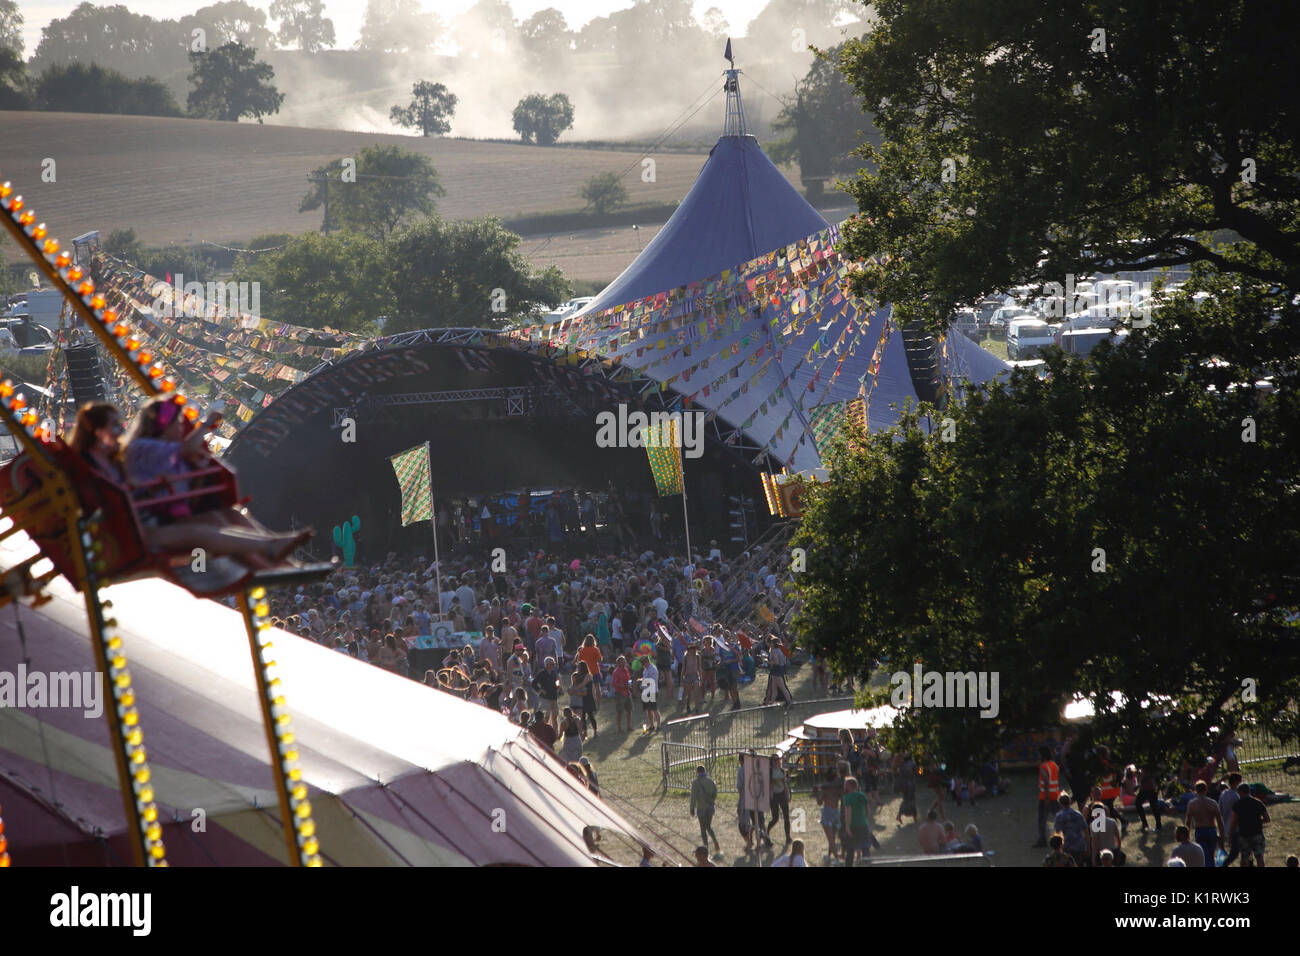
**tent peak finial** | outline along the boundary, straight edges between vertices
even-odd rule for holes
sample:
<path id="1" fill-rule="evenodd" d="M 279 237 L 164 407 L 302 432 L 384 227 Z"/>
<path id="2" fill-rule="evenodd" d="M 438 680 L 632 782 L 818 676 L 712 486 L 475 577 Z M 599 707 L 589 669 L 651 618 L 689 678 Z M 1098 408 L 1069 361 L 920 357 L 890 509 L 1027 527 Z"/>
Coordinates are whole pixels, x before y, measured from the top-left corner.
<path id="1" fill-rule="evenodd" d="M 731 44 L 729 39 L 724 57 L 730 62 L 730 68 L 725 71 L 724 89 L 726 93 L 726 106 L 723 136 L 746 136 L 747 132 L 738 79 L 741 71 L 735 68 L 734 59 L 731 52 Z"/>

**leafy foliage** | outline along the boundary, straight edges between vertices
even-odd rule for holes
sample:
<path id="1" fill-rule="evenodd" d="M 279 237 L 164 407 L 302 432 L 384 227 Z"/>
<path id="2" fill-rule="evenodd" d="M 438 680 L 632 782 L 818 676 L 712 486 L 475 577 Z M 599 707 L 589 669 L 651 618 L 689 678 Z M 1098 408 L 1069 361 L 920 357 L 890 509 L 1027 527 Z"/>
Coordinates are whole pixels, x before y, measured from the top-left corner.
<path id="1" fill-rule="evenodd" d="M 955 304 L 971 304 L 990 290 L 1132 265 L 1213 262 L 1226 271 L 1296 286 L 1300 257 L 1300 178 L 1300 107 L 1290 93 L 1300 82 L 1300 63 L 1285 44 L 1300 29 L 1300 9 L 1293 4 L 1257 6 L 1234 0 L 1208 7 L 1190 0 L 1155 0 L 1149 3 L 1013 0 L 956 5 L 885 0 L 875 5 L 878 23 L 872 34 L 846 44 L 841 65 L 886 140 L 860 152 L 878 171 L 858 178 L 851 188 L 862 212 L 846 228 L 846 249 L 870 262 L 858 285 L 893 303 L 901 317 L 943 325 Z M 1228 229 L 1250 243 L 1215 249 L 1206 236 Z"/>
<path id="2" fill-rule="evenodd" d="M 194 28 L 204 29 L 205 46 L 210 49 L 229 43 L 239 43 L 256 50 L 274 49 L 275 37 L 266 24 L 267 17 L 266 12 L 251 5 L 243 0 L 223 0 L 196 10 L 193 14 L 180 18 L 179 29 L 188 40 L 192 38 Z M 188 41 L 185 48 L 191 48 Z"/>
<path id="3" fill-rule="evenodd" d="M 16 54 L 20 60 L 24 49 L 24 42 L 22 34 L 24 18 L 17 5 L 16 0 L 0 0 L 0 47 L 6 48 Z"/>
<path id="4" fill-rule="evenodd" d="M 539 93 L 533 93 L 521 99 L 513 111 L 513 128 L 518 132 L 525 143 L 535 142 L 543 146 L 553 145 L 561 134 L 573 126 L 574 110 L 566 94 L 557 93 L 548 97 Z"/>
<path id="5" fill-rule="evenodd" d="M 253 116 L 261 124 L 262 116 L 277 113 L 284 97 L 272 84 L 274 70 L 269 64 L 257 61 L 254 49 L 237 42 L 229 42 L 206 53 L 190 53 L 192 68 L 189 80 L 195 87 L 188 96 L 188 109 L 192 115 L 233 122 L 244 116 Z"/>
<path id="6" fill-rule="evenodd" d="M 918 659 L 927 670 L 999 672 L 1001 711 L 997 721 L 955 710 L 922 710 L 905 723 L 904 738 L 952 757 L 983 758 L 1002 731 L 1054 725 L 1071 694 L 1084 693 L 1100 707 L 1095 730 L 1134 757 L 1193 753 L 1212 733 L 1252 720 L 1290 733 L 1283 705 L 1300 694 L 1291 609 L 1300 607 L 1298 460 L 1295 356 L 1300 313 L 1289 297 L 1252 280 L 1234 295 L 1222 277 L 1206 275 L 1203 286 L 1218 290 L 1219 301 L 1198 313 L 1184 298 L 1158 313 L 1158 333 L 1136 332 L 1122 346 L 1101 345 L 1087 361 L 1048 352 L 1049 381 L 1025 373 L 949 409 L 955 441 L 929 433 L 920 410 L 905 415 L 898 429 L 866 438 L 862 452 L 835 457 L 832 483 L 809 493 L 810 507 L 794 544 L 809 549 L 808 573 L 798 576 L 806 605 L 798 625 L 812 646 L 847 671 L 866 675 L 878 663 L 907 672 Z M 1242 703 L 1243 680 L 1267 673 L 1256 703 Z M 1151 700 L 1164 700 L 1169 713 L 1161 720 L 1143 719 L 1140 707 Z M 1252 387 L 1262 373 L 1272 377 L 1276 393 Z M 1121 693 L 1128 704 L 1116 708 L 1111 692 Z M 1257 440 L 1242 441 L 1249 421 Z"/>
<path id="7" fill-rule="evenodd" d="M 324 6 L 321 0 L 273 0 L 269 9 L 270 15 L 279 22 L 277 36 L 281 47 L 294 46 L 307 53 L 314 53 L 322 49 L 332 48 L 335 42 L 335 31 L 333 21 L 324 15 Z"/>
<path id="8" fill-rule="evenodd" d="M 786 100 L 781 111 L 773 122 L 773 131 L 783 137 L 767 144 L 766 149 L 775 163 L 797 162 L 807 186 L 818 192 L 822 180 L 856 170 L 858 163 L 853 154 L 864 138 L 878 143 L 879 139 L 848 82 L 836 66 L 842 46 L 819 52 L 808 73 L 796 86 L 794 96 Z"/>
<path id="9" fill-rule="evenodd" d="M 160 21 L 148 16 L 133 13 L 122 5 L 96 6 L 89 2 L 82 2 L 68 16 L 51 20 L 42 30 L 41 39 L 29 65 L 34 74 L 40 74 L 51 67 L 76 62 L 87 64 L 92 62 L 134 78 L 149 75 L 164 76 L 185 67 L 185 51 L 189 48 L 188 35 L 183 36 L 176 21 Z"/>
<path id="10" fill-rule="evenodd" d="M 442 25 L 436 14 L 421 13 L 419 0 L 368 0 L 361 33 L 356 45 L 357 49 L 375 52 L 398 53 L 427 51 L 435 44 Z"/>
<path id="11" fill-rule="evenodd" d="M 328 188 L 329 220 L 323 228 L 342 228 L 358 232 L 385 243 L 402 222 L 414 216 L 431 214 L 435 208 L 435 198 L 446 194 L 428 157 L 393 146 L 372 146 L 360 150 L 355 158 L 355 181 L 346 181 L 344 159 L 336 160 L 312 171 L 313 187 L 302 200 L 298 211 L 311 211 L 324 205 Z"/>
<path id="12" fill-rule="evenodd" d="M 97 64 L 73 63 L 49 67 L 36 84 L 36 102 L 44 110 L 165 116 L 182 116 L 182 111 L 168 88 L 155 78 L 130 79 L 117 71 L 106 69 Z"/>
<path id="13" fill-rule="evenodd" d="M 628 201 L 629 195 L 618 173 L 611 171 L 593 175 L 586 180 L 580 192 L 581 197 L 587 201 L 587 207 L 598 214 L 614 210 Z"/>
<path id="14" fill-rule="evenodd" d="M 390 248 L 396 270 L 392 285 L 396 313 L 385 328 L 389 331 L 435 327 L 500 327 L 511 319 L 520 319 L 539 305 L 556 306 L 569 294 L 568 286 L 555 266 L 536 274 L 518 248 L 521 239 L 493 218 L 456 222 L 429 216 L 396 236 Z"/>
<path id="15" fill-rule="evenodd" d="M 31 95 L 29 91 L 30 79 L 20 54 L 9 46 L 0 46 L 0 110 L 23 109 L 30 107 Z"/>
<path id="16" fill-rule="evenodd" d="M 390 115 L 391 121 L 400 126 L 419 129 L 423 136 L 447 134 L 450 130 L 450 121 L 459 99 L 450 92 L 444 84 L 421 80 L 412 86 L 413 99 L 407 107 L 393 106 Z"/>
<path id="17" fill-rule="evenodd" d="M 261 282 L 263 310 L 267 318 L 314 328 L 329 327 L 345 331 L 363 331 L 387 310 L 392 267 L 380 242 L 352 231 L 335 235 L 308 234 L 291 238 L 284 249 L 255 255 L 242 253 L 237 257 L 233 271 L 237 281 Z"/>

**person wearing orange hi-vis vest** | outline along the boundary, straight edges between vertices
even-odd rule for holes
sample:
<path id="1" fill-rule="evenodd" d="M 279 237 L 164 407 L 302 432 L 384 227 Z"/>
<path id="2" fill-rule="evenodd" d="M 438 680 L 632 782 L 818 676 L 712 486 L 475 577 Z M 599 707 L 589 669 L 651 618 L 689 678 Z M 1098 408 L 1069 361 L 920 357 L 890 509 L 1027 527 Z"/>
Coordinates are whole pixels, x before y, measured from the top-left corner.
<path id="1" fill-rule="evenodd" d="M 1038 769 L 1038 794 L 1037 839 L 1033 847 L 1045 847 L 1047 843 L 1044 836 L 1044 824 L 1056 810 L 1060 792 L 1060 770 L 1057 764 L 1052 758 L 1052 751 L 1046 746 L 1041 746 L 1039 750 L 1040 762 Z"/>

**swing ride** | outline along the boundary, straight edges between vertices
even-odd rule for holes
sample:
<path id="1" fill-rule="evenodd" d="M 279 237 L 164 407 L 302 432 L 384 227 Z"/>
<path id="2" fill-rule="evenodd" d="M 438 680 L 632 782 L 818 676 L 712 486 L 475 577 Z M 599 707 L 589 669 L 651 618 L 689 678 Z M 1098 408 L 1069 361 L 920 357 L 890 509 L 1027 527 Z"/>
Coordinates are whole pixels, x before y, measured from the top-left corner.
<path id="1" fill-rule="evenodd" d="M 18 442 L 19 455 L 0 469 L 0 544 L 22 531 L 40 550 L 0 576 L 0 607 L 27 599 L 34 608 L 51 600 L 45 588 L 60 574 L 82 595 L 97 668 L 107 681 L 110 698 L 105 709 L 134 862 L 152 867 L 167 865 L 162 829 L 133 684 L 118 626 L 104 588 L 140 577 L 160 576 L 200 597 L 234 596 L 247 633 L 288 857 L 293 866 L 321 866 L 322 858 L 291 722 L 281 690 L 271 642 L 264 633 L 270 625 L 266 586 L 318 578 L 333 569 L 333 564 L 298 565 L 292 562 L 257 573 L 231 558 L 216 556 L 197 562 L 189 551 L 171 555 L 148 548 L 144 531 L 149 515 L 180 506 L 192 514 L 243 505 L 234 472 L 215 459 L 200 469 L 129 487 L 103 476 L 53 432 L 11 381 L 0 382 L 0 421 Z M 169 397 L 192 429 L 200 416 L 193 402 L 177 390 L 176 381 L 104 297 L 8 182 L 0 182 L 0 222 L 63 297 L 68 306 L 145 395 Z"/>

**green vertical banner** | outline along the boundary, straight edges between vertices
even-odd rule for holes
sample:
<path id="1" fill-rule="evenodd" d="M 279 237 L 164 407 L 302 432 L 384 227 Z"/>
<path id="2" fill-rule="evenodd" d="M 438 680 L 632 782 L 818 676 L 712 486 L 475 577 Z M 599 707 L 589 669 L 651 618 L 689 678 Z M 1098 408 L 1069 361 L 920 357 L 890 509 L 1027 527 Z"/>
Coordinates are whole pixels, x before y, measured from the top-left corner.
<path id="1" fill-rule="evenodd" d="M 680 444 L 678 439 L 676 419 L 670 419 L 657 425 L 653 424 L 642 430 L 642 442 L 647 452 L 649 463 L 659 496 L 672 496 L 682 493 L 682 460 Z"/>
<path id="2" fill-rule="evenodd" d="M 403 527 L 421 521 L 431 521 L 433 516 L 432 507 L 431 472 L 429 448 L 427 443 L 390 457 L 401 492 L 402 504 L 401 519 Z"/>

